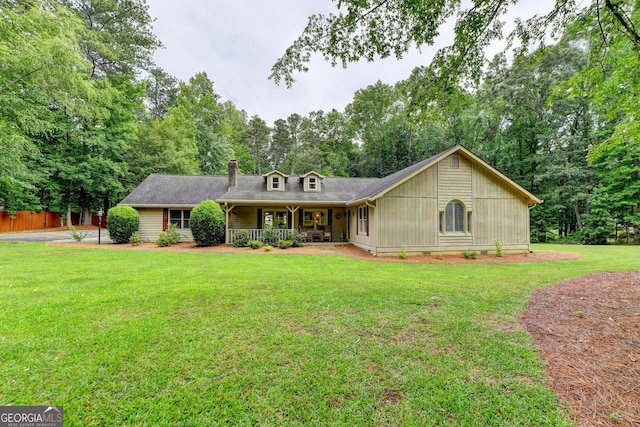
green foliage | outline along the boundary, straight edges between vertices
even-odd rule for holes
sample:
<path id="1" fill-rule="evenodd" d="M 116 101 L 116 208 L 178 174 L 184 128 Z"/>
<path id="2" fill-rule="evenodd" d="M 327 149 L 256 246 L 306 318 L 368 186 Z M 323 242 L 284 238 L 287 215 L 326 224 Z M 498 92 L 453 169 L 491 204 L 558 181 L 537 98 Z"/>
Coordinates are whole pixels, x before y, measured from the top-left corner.
<path id="1" fill-rule="evenodd" d="M 205 253 L 178 253 L 162 250 L 104 250 L 28 244 L 0 243 L 0 266 L 5 266 L 0 277 L 0 336 L 10 344 L 0 347 L 0 378 L 26 378 L 30 381 L 5 381 L 1 391 L 5 402 L 18 402 L 26 396 L 33 402 L 47 401 L 53 389 L 65 406 L 65 425 L 180 425 L 207 426 L 213 417 L 232 425 L 282 425 L 281 410 L 287 413 L 287 423 L 298 425 L 361 425 L 376 417 L 388 425 L 479 425 L 574 426 L 551 387 L 530 336 L 521 331 L 505 333 L 495 330 L 496 319 L 517 326 L 518 317 L 533 292 L 550 284 L 587 274 L 638 269 L 638 248 L 622 246 L 603 247 L 535 245 L 532 249 L 579 252 L 586 257 L 551 263 L 436 265 L 365 261 L 329 255 L 267 256 L 250 252 L 213 257 Z M 399 390 L 400 404 L 380 401 L 390 389 Z M 341 406 L 330 404 L 326 397 L 334 395 Z M 194 374 L 198 377 L 176 378 L 176 373 Z M 244 400 L 239 406 L 233 403 L 241 392 Z M 93 380 L 97 374 L 100 378 L 99 394 Z M 111 410 L 124 404 L 128 410 Z"/>
<path id="2" fill-rule="evenodd" d="M 612 234 L 613 229 L 611 221 L 595 214 L 583 215 L 584 226 L 582 229 L 575 233 L 577 240 L 584 244 L 593 245 L 602 245 L 607 244 L 608 239 Z"/>
<path id="3" fill-rule="evenodd" d="M 504 257 L 504 251 L 503 246 L 499 238 L 495 238 L 494 242 L 496 249 L 496 256 L 499 257 Z"/>
<path id="4" fill-rule="evenodd" d="M 270 130 L 265 121 L 256 115 L 253 115 L 249 121 L 241 142 L 248 150 L 250 152 L 253 164 L 253 171 L 244 171 L 256 174 L 261 174 L 263 166 L 265 167 L 268 165 L 267 152 L 270 136 Z"/>
<path id="5" fill-rule="evenodd" d="M 468 250 L 467 251 L 463 251 L 462 254 L 466 259 L 476 259 L 478 255 L 478 251 Z"/>
<path id="6" fill-rule="evenodd" d="M 129 206 L 120 205 L 109 209 L 107 213 L 107 227 L 111 239 L 115 244 L 127 243 L 135 231 L 138 231 L 139 225 L 139 214 L 135 209 Z"/>
<path id="7" fill-rule="evenodd" d="M 251 241 L 251 236 L 250 232 L 245 230 L 242 230 L 235 233 L 234 237 L 232 242 L 234 247 L 247 247 L 249 244 L 250 239 Z"/>
<path id="8" fill-rule="evenodd" d="M 263 248 L 265 252 L 270 252 L 273 248 L 273 246 L 266 244 L 268 245 L 264 245 Z"/>
<path id="9" fill-rule="evenodd" d="M 293 245 L 293 247 L 300 247 L 304 246 L 306 236 L 304 235 L 306 234 L 296 230 L 292 230 L 287 233 L 286 241 L 287 240 L 288 240 L 292 241 Z"/>
<path id="10" fill-rule="evenodd" d="M 223 211 L 219 204 L 211 200 L 207 200 L 202 202 L 191 211 L 190 220 L 190 228 L 197 246 L 210 246 L 225 242 L 225 216 Z"/>
<path id="11" fill-rule="evenodd" d="M 196 174 L 198 170 L 198 165 L 195 158 L 197 154 L 197 147 L 193 139 L 194 131 L 193 124 L 176 109 L 170 109 L 168 114 L 163 119 L 153 119 L 148 122 L 137 126 L 136 137 L 130 144 L 130 148 L 123 157 L 128 167 L 133 180 L 136 184 L 142 181 L 151 173 L 179 174 Z"/>
<path id="12" fill-rule="evenodd" d="M 402 245 L 401 249 L 398 255 L 399 258 L 402 259 L 406 259 L 407 257 L 407 255 L 406 250 L 404 245 Z"/>
<path id="13" fill-rule="evenodd" d="M 203 71 L 190 78 L 188 83 L 181 83 L 177 101 L 177 105 L 185 114 L 195 126 L 195 139 L 197 147 L 197 156 L 200 172 L 208 175 L 225 173 L 228 160 L 232 157 L 232 151 L 226 136 L 222 134 L 220 125 L 223 115 L 223 108 L 219 101 L 220 95 L 216 94 L 213 87 L 213 83 Z"/>
<path id="14" fill-rule="evenodd" d="M 271 245 L 277 245 L 278 240 L 280 239 L 280 235 L 281 235 L 278 229 L 270 228 L 265 228 L 262 233 L 262 241 L 264 244 Z"/>
<path id="15" fill-rule="evenodd" d="M 156 240 L 156 244 L 161 247 L 165 247 L 175 245 L 181 240 L 181 236 L 177 230 L 177 226 L 174 224 L 169 224 L 166 231 L 161 232 Z"/>
<path id="16" fill-rule="evenodd" d="M 134 246 L 138 246 L 141 242 L 140 233 L 137 231 L 130 236 L 129 243 Z"/>
<path id="17" fill-rule="evenodd" d="M 248 242 L 248 246 L 252 249 L 257 249 L 263 246 L 263 242 L 259 240 L 251 240 Z"/>
<path id="18" fill-rule="evenodd" d="M 70 234 L 75 241 L 77 242 L 81 242 L 88 234 L 88 232 L 79 232 L 74 226 L 70 227 Z"/>
<path id="19" fill-rule="evenodd" d="M 293 246 L 293 241 L 291 240 L 285 240 L 279 239 L 277 245 L 280 249 L 285 249 L 289 248 Z"/>

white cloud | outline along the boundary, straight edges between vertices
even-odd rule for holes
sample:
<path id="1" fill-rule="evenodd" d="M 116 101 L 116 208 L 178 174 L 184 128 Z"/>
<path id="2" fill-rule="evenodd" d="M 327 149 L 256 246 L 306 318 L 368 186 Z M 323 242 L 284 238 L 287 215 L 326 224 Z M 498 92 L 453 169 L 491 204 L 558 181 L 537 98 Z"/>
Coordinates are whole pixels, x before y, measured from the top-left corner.
<path id="1" fill-rule="evenodd" d="M 292 89 L 275 85 L 268 77 L 272 65 L 304 28 L 309 15 L 320 12 L 326 13 L 336 8 L 330 0 L 225 0 L 202 1 L 194 0 L 149 0 L 150 14 L 157 19 L 154 25 L 155 33 L 166 47 L 155 54 L 156 64 L 184 82 L 197 73 L 204 71 L 214 83 L 214 88 L 224 101 L 229 100 L 252 116 L 257 114 L 269 124 L 280 118 L 284 119 L 294 112 L 303 115 L 316 110 L 329 111 L 334 108 L 340 111 L 353 99 L 354 92 L 380 80 L 389 85 L 407 78 L 414 67 L 428 64 L 438 47 L 424 47 L 421 53 L 414 49 L 401 62 L 391 58 L 370 63 L 351 64 L 346 70 L 340 66 L 333 68 L 319 57 L 313 59 L 308 73 L 296 75 L 297 82 Z M 546 11 L 554 0 L 541 0 L 535 7 L 515 5 L 513 14 L 531 14 L 538 10 Z M 450 31 L 444 30 L 442 39 L 450 40 Z"/>

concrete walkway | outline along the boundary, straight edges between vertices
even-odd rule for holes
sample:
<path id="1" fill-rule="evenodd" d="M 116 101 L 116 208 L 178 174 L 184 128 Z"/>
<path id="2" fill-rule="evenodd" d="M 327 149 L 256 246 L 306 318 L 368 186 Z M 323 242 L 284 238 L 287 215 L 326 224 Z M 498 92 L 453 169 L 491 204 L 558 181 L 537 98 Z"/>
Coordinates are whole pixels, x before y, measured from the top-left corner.
<path id="1" fill-rule="evenodd" d="M 62 231 L 37 231 L 4 233 L 0 233 L 0 241 L 42 242 L 75 242 L 71 234 L 71 230 L 64 230 Z M 82 235 L 87 235 L 81 240 L 84 242 L 98 242 L 99 232 L 97 228 L 96 229 L 86 230 L 78 230 L 77 232 Z M 100 243 L 112 243 L 107 229 L 100 229 Z"/>

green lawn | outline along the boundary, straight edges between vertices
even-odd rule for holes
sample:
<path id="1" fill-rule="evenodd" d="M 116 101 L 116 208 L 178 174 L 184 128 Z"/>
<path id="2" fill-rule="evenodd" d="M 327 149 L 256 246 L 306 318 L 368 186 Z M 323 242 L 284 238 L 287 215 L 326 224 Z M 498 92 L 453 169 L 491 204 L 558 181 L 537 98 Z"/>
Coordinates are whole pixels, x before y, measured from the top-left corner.
<path id="1" fill-rule="evenodd" d="M 382 263 L 331 256 L 230 254 L 100 250 L 46 246 L 42 244 L 0 244 L 0 405 L 64 405 L 66 425 L 397 425 L 570 425 L 553 391 L 547 386 L 542 364 L 532 347 L 530 336 L 516 327 L 528 296 L 540 287 L 572 277 L 604 271 L 640 269 L 639 247 L 534 246 L 534 250 L 568 250 L 583 253 L 586 258 L 548 263 L 451 265 Z"/>

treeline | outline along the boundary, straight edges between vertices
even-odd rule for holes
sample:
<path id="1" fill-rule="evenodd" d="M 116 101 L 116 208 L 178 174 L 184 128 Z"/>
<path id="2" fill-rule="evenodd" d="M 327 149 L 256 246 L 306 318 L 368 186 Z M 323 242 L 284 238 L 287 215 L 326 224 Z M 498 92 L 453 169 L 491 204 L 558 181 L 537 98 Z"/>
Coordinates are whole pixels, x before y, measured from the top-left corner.
<path id="1" fill-rule="evenodd" d="M 228 159 L 236 158 L 241 173 L 258 174 L 274 169 L 293 175 L 314 170 L 328 176 L 382 177 L 459 143 L 465 146 L 545 201 L 531 212 L 534 239 L 573 234 L 584 242 L 601 243 L 614 232 L 619 239 L 638 234 L 640 190 L 640 125 L 637 119 L 640 96 L 639 55 L 622 34 L 603 40 L 596 30 L 599 23 L 583 19 L 568 23 L 562 41 L 509 62 L 503 54 L 494 58 L 477 79 L 445 86 L 431 67 L 416 68 L 406 80 L 390 85 L 379 82 L 356 92 L 344 111 L 317 111 L 305 116 L 294 114 L 270 124 L 221 100 L 210 77 L 202 71 L 183 83 L 152 64 L 152 54 L 162 45 L 153 32 L 145 0 L 0 0 L 0 195 L 7 210 L 42 210 L 89 213 L 115 205 L 150 173 L 185 174 L 225 174 Z M 598 46 L 607 42 L 606 55 Z"/>

